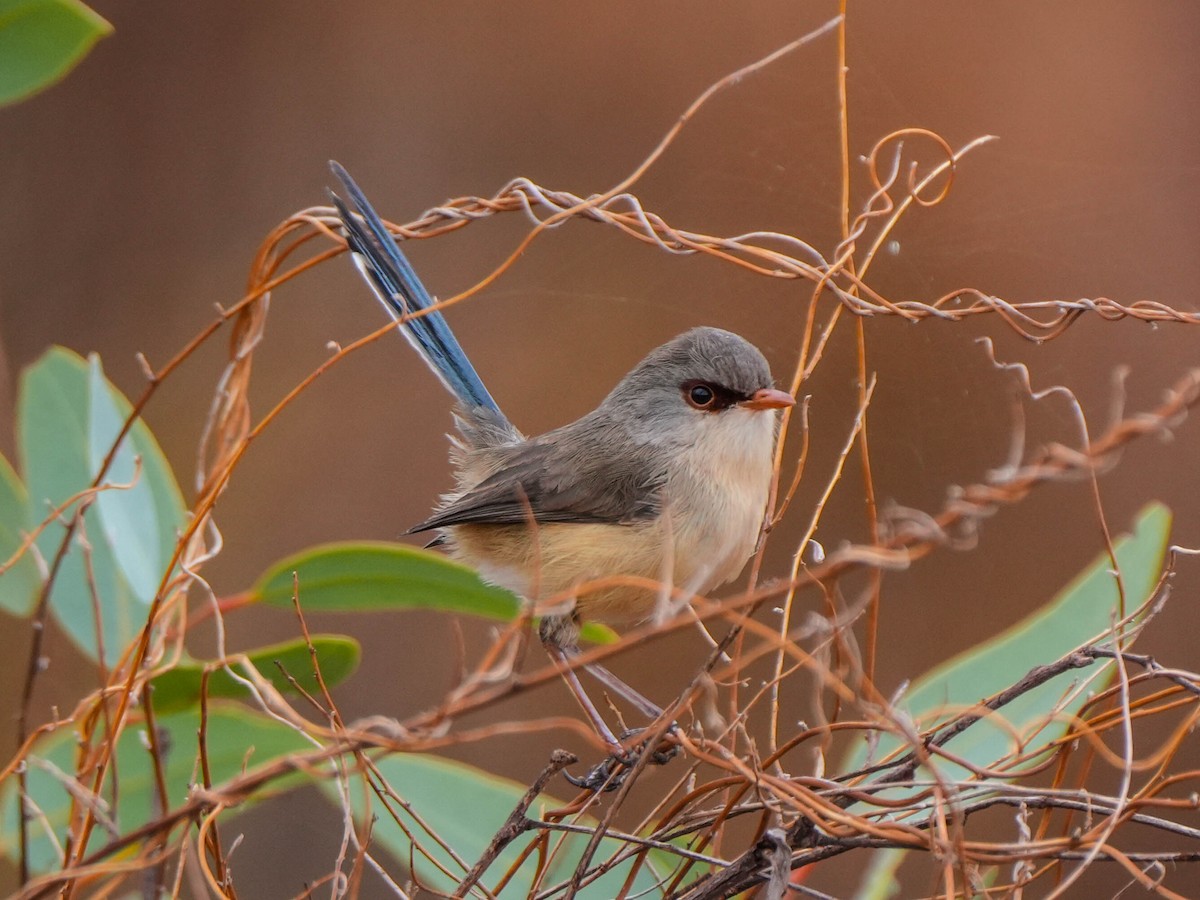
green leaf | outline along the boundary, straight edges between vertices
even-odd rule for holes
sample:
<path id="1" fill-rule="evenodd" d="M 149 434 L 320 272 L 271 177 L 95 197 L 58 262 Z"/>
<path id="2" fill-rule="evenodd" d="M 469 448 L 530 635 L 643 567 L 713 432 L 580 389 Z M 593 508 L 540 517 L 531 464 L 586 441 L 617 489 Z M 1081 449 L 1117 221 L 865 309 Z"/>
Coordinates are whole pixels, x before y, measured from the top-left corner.
<path id="1" fill-rule="evenodd" d="M 87 451 L 88 394 L 86 366 L 78 356 L 62 348 L 53 348 L 22 375 L 17 412 L 18 441 L 30 506 L 30 520 L 40 522 L 56 507 L 89 485 L 92 480 Z M 98 511 L 93 507 L 84 515 L 84 528 L 91 544 L 91 561 L 100 608 L 106 661 L 113 662 L 140 625 L 141 615 L 134 616 L 132 594 L 118 571 L 100 525 Z M 50 598 L 51 608 L 72 641 L 88 656 L 97 659 L 96 612 L 83 554 L 76 540 L 59 569 Z M 64 537 L 64 525 L 51 523 L 37 539 L 37 547 L 48 564 L 52 562 Z M 76 509 L 70 508 L 62 517 L 69 521 Z"/>
<path id="2" fill-rule="evenodd" d="M 105 533 L 114 535 L 110 541 L 125 576 L 137 590 L 139 599 L 148 604 L 153 598 L 172 558 L 187 515 L 185 503 L 173 471 L 160 446 L 143 419 L 134 420 L 105 480 L 108 484 L 128 484 L 134 472 L 132 462 L 134 455 L 141 460 L 141 476 L 133 489 L 104 491 L 97 501 L 102 520 L 115 520 L 115 528 L 105 521 Z M 103 377 L 98 356 L 89 357 L 89 460 L 91 472 L 97 472 L 124 422 L 132 412 L 132 405 L 120 391 Z M 107 442 L 103 439 L 105 429 L 110 431 Z"/>
<path id="3" fill-rule="evenodd" d="M 994 638 L 939 665 L 916 682 L 902 700 L 902 707 L 925 729 L 952 717 L 958 710 L 942 713 L 948 707 L 964 708 L 1014 684 L 1036 666 L 1050 663 L 1080 646 L 1099 638 L 1103 641 L 1118 615 L 1120 598 L 1107 553 L 1103 553 L 1049 604 Z M 1116 541 L 1116 556 L 1127 592 L 1126 611 L 1131 611 L 1150 595 L 1158 580 L 1169 534 L 1171 515 L 1166 507 L 1155 503 L 1140 514 L 1133 534 Z M 999 713 L 1021 732 L 1040 724 L 1081 673 L 1068 672 L 1013 701 Z M 984 720 L 949 743 L 948 748 L 978 765 L 988 765 L 1014 750 L 1010 733 Z M 1050 740 L 1066 732 L 1069 723 L 1059 720 L 1040 732 L 1043 740 Z M 1080 709 L 1087 697 L 1078 697 L 1062 710 L 1068 715 Z M 880 753 L 888 752 L 881 741 Z M 950 777 L 967 777 L 964 772 Z"/>
<path id="4" fill-rule="evenodd" d="M 294 573 L 298 574 L 301 602 L 306 612 L 369 611 L 409 608 L 435 608 L 507 620 L 517 615 L 519 601 L 514 594 L 483 582 L 471 569 L 434 553 L 400 544 L 370 543 L 346 543 L 317 546 L 273 565 L 252 590 L 262 602 L 291 609 Z"/>
<path id="5" fill-rule="evenodd" d="M 233 705 L 216 704 L 210 707 L 207 732 L 207 757 L 214 783 L 222 783 L 259 764 L 312 747 L 300 734 L 270 718 Z M 62 729 L 41 740 L 33 751 L 28 770 L 29 795 L 41 814 L 30 823 L 30 859 L 33 871 L 44 872 L 60 866 L 61 859 L 43 830 L 43 821 L 48 823 L 61 842 L 66 831 L 71 796 L 64 786 L 61 773 L 75 774 L 76 736 L 72 729 Z M 119 783 L 119 808 L 107 812 L 125 834 L 161 815 L 156 806 L 153 768 L 142 727 L 130 726 L 121 733 L 115 757 Z M 195 712 L 187 712 L 157 718 L 165 762 L 164 774 L 171 806 L 185 802 L 197 767 L 199 718 Z M 0 788 L 0 803 L 4 807 L 0 820 L 0 852 L 10 860 L 18 859 L 16 778 L 8 778 Z M 302 776 L 295 776 L 246 797 L 238 807 L 225 810 L 224 816 L 238 813 L 251 804 L 302 782 Z M 99 829 L 93 837 L 93 847 L 99 847 L 106 839 Z M 107 801 L 112 795 L 107 787 L 100 793 Z"/>
<path id="6" fill-rule="evenodd" d="M 139 601 L 148 605 L 155 595 L 166 560 L 160 559 L 157 512 L 149 482 L 139 473 L 131 438 L 127 435 L 121 442 L 105 477 L 110 484 L 130 486 L 103 491 L 97 495 L 96 506 L 106 539 L 113 550 L 116 561 Z M 119 410 L 101 368 L 98 356 L 92 353 L 88 360 L 88 471 L 99 472 L 126 419 Z"/>
<path id="7" fill-rule="evenodd" d="M 1122 614 L 1119 594 L 1108 554 L 1103 553 L 1048 604 L 999 635 L 937 666 L 914 683 L 898 705 L 924 731 L 950 719 L 966 708 L 1013 685 L 1036 666 L 1051 663 L 1079 647 L 1097 640 L 1108 643 L 1112 625 Z M 1050 744 L 1068 731 L 1068 717 L 1078 712 L 1091 692 L 1061 702 L 1078 680 L 1094 675 L 1102 663 L 1088 669 L 1068 671 L 1015 699 L 988 719 L 981 720 L 947 743 L 947 750 L 979 767 L 991 767 L 1017 750 L 1012 736 L 1019 733 L 1027 743 L 1026 751 Z M 1132 533 L 1115 542 L 1116 555 L 1126 592 L 1124 613 L 1131 612 L 1150 596 L 1159 579 L 1170 530 L 1171 511 L 1157 502 L 1141 510 Z M 905 855 L 887 854 L 872 867 L 873 882 L 864 886 L 864 896 L 886 896 L 883 886 Z M 953 782 L 971 779 L 969 770 L 941 759 L 935 764 L 941 777 Z M 867 749 L 860 744 L 848 757 L 841 771 L 853 772 L 867 764 Z M 898 738 L 883 734 L 873 756 L 878 760 L 902 747 Z M 1112 679 L 1112 664 L 1103 664 L 1108 670 L 1092 683 L 1092 693 Z M 885 795 L 895 800 L 912 794 L 896 788 Z M 929 778 L 931 773 L 922 770 L 916 777 Z"/>
<path id="8" fill-rule="evenodd" d="M 102 620 L 105 660 L 112 663 L 142 626 L 146 608 L 169 559 L 185 517 L 182 496 L 162 452 L 143 421 L 134 422 L 126 440 L 132 442 L 132 451 L 142 458 L 142 472 L 134 502 L 101 505 L 101 498 L 84 513 L 84 528 L 91 552 L 95 599 L 78 539 L 73 543 L 61 567 L 51 595 L 51 608 L 70 637 L 85 654 L 97 659 L 96 617 Z M 111 429 L 110 443 L 118 431 L 112 429 L 113 411 L 121 421 L 130 414 L 131 404 L 106 381 L 108 398 L 101 389 L 98 364 L 90 366 L 68 349 L 54 348 L 23 373 L 17 412 L 18 440 L 29 503 L 29 520 L 40 523 L 53 508 L 89 486 L 98 470 L 102 430 Z M 37 546 L 47 562 L 53 559 L 64 536 L 64 524 L 52 524 L 38 537 Z M 147 574 L 152 556 L 158 565 L 157 579 Z M 73 506 L 62 517 L 69 521 L 76 511 Z M 121 482 L 109 472 L 105 483 Z M 133 474 L 127 461 L 125 475 Z"/>
<path id="9" fill-rule="evenodd" d="M 0 455 L 0 565 L 12 557 L 23 543 L 24 537 L 31 529 L 27 494 L 24 486 L 6 459 Z M 12 614 L 23 617 L 30 614 L 43 581 L 32 555 L 27 552 L 0 576 L 0 608 Z"/>
<path id="10" fill-rule="evenodd" d="M 375 797 L 371 813 L 375 818 L 372 841 L 385 847 L 406 866 L 413 858 L 418 878 L 433 890 L 450 893 L 472 864 L 481 857 L 496 832 L 522 799 L 528 787 L 465 764 L 424 754 L 401 754 L 375 760 L 381 774 L 408 806 L 398 814 L 407 829 L 435 862 L 418 850 L 414 855 L 412 841 Z M 583 834 L 551 834 L 551 846 L 556 848 L 543 881 L 543 888 L 568 879 L 581 858 L 589 837 Z M 662 896 L 654 889 L 677 869 L 683 858 L 656 848 L 649 852 L 626 896 Z M 635 861 L 627 861 L 583 888 L 576 896 L 590 900 L 609 900 L 618 895 Z M 491 889 L 514 862 L 524 846 L 534 837 L 532 833 L 511 843 L 482 877 L 482 884 Z M 532 854 L 521 866 L 500 897 L 529 897 L 536 868 L 536 854 Z M 624 842 L 605 837 L 593 859 L 597 863 L 623 849 Z M 543 796 L 531 806 L 528 815 L 539 819 L 543 810 L 566 806 L 560 800 Z M 356 815 L 363 816 L 363 790 L 350 791 Z M 596 827 L 596 819 L 580 816 L 570 821 L 585 827 Z M 322 789 L 338 804 L 336 785 L 322 783 Z M 706 872 L 704 865 L 693 866 L 688 882 Z M 459 865 L 430 832 L 451 848 L 464 865 Z"/>
<path id="11" fill-rule="evenodd" d="M 298 574 L 301 605 L 306 612 L 354 612 L 418 608 L 470 614 L 505 621 L 517 618 L 521 601 L 511 592 L 484 582 L 472 569 L 433 552 L 399 544 L 365 542 L 321 545 L 279 562 L 263 575 L 251 592 L 260 602 L 291 609 L 293 589 L 293 572 Z M 615 637 L 611 629 L 588 622 L 582 631 L 586 639 L 599 643 L 610 643 Z"/>
<path id="12" fill-rule="evenodd" d="M 50 86 L 62 78 L 81 61 L 96 41 L 112 32 L 112 25 L 78 0 L 0 0 L 0 104 L 10 103 L 27 97 Z"/>
<path id="13" fill-rule="evenodd" d="M 256 649 L 246 654 L 255 667 L 281 692 L 290 693 L 296 690 L 283 673 L 290 674 L 302 688 L 311 694 L 320 696 L 308 646 L 300 639 Z M 188 659 L 154 679 L 153 703 L 155 711 L 162 714 L 199 705 L 205 664 Z M 337 635 L 317 635 L 312 638 L 323 680 L 331 688 L 345 680 L 357 669 L 360 659 L 360 648 L 358 642 L 348 637 Z M 208 698 L 249 698 L 249 690 L 221 667 L 210 673 L 207 688 Z"/>

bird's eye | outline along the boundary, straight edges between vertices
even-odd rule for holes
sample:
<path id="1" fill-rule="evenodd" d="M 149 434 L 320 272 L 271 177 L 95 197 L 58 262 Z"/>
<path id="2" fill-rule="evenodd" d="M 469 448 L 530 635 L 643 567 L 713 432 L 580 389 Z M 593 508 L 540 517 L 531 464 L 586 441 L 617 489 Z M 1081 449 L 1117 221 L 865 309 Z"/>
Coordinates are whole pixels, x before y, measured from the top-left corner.
<path id="1" fill-rule="evenodd" d="M 698 409 L 706 409 L 712 406 L 716 398 L 716 393 L 712 387 L 703 383 L 694 383 L 685 386 L 685 395 L 687 400 L 690 405 Z"/>

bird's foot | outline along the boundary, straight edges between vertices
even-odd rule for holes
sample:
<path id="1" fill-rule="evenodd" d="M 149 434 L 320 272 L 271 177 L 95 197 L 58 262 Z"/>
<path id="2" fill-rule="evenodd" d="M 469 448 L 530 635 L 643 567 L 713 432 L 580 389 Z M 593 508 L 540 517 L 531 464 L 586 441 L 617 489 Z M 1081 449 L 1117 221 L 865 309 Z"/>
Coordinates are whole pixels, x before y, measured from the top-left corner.
<path id="1" fill-rule="evenodd" d="M 620 788 L 642 755 L 648 755 L 647 764 L 665 765 L 679 753 L 680 745 L 671 736 L 678 731 L 678 725 L 673 723 L 652 748 L 648 738 L 627 749 L 621 744 L 614 746 L 609 756 L 593 767 L 583 776 L 578 778 L 564 771 L 564 777 L 576 787 L 593 792 L 610 792 Z M 621 734 L 622 741 L 641 732 L 646 729 L 630 729 Z"/>

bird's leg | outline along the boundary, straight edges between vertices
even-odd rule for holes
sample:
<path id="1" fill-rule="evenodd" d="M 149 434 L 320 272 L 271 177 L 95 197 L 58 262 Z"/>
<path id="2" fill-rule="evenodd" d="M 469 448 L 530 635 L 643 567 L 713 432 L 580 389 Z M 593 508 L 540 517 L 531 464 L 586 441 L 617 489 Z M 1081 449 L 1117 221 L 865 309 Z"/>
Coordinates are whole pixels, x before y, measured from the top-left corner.
<path id="1" fill-rule="evenodd" d="M 596 663 L 590 663 L 582 666 L 591 675 L 616 694 L 624 699 L 650 719 L 656 719 L 663 715 L 664 710 L 655 704 L 631 686 L 616 676 L 606 668 Z"/>
<path id="2" fill-rule="evenodd" d="M 569 664 L 569 655 L 564 648 L 548 640 L 544 640 L 544 646 L 549 656 L 554 662 L 567 685 L 579 703 L 597 733 L 608 747 L 610 753 L 616 756 L 623 756 L 625 752 L 620 740 L 614 735 L 587 694 L 574 671 Z"/>
<path id="3" fill-rule="evenodd" d="M 591 790 L 615 790 L 620 785 L 640 754 L 651 748 L 641 745 L 628 750 L 622 742 L 644 729 L 625 731 L 620 738 L 613 734 L 586 692 L 570 664 L 571 659 L 579 654 L 577 639 L 577 620 L 572 616 L 547 617 L 542 620 L 538 633 L 545 648 L 598 734 L 609 748 L 610 755 L 581 778 L 563 774 L 575 786 Z M 597 664 L 583 664 L 585 668 L 600 682 L 652 720 L 663 716 L 663 710 L 605 668 Z M 678 745 L 668 743 L 653 749 L 649 760 L 658 765 L 666 764 L 678 751 Z M 677 727 L 673 722 L 668 730 L 673 730 Z"/>
<path id="4" fill-rule="evenodd" d="M 539 627 L 539 636 L 548 652 L 560 666 L 572 689 L 591 718 L 598 715 L 597 708 L 586 698 L 586 694 L 567 661 L 580 655 L 578 643 L 578 619 L 572 614 L 543 617 Z M 653 720 L 663 715 L 665 711 L 599 663 L 586 663 L 581 666 L 604 686 L 629 703 L 645 716 Z M 605 728 L 599 732 L 603 735 L 609 731 Z"/>

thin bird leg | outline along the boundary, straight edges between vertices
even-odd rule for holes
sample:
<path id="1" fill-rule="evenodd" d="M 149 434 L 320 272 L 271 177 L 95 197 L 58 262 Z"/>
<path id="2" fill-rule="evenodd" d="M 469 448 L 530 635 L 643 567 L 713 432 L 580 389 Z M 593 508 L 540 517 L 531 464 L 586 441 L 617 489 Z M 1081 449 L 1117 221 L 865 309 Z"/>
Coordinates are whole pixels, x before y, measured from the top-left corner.
<path id="1" fill-rule="evenodd" d="M 610 756 L 595 766 L 580 778 L 564 773 L 567 780 L 577 787 L 592 791 L 612 791 L 621 787 L 640 754 L 649 753 L 649 762 L 657 765 L 665 765 L 679 752 L 679 745 L 669 742 L 652 747 L 644 740 L 629 750 L 610 731 L 569 666 L 569 660 L 580 652 L 576 646 L 562 647 L 552 642 L 545 642 L 546 650 L 559 667 L 564 678 L 592 722 L 593 726 L 609 745 Z M 664 711 L 601 665 L 584 663 L 583 667 L 606 687 L 623 698 L 651 719 L 659 719 Z M 645 729 L 634 729 L 624 733 L 623 738 L 628 739 Z M 677 729 L 676 724 L 672 723 L 669 730 Z"/>
<path id="2" fill-rule="evenodd" d="M 615 755 L 623 757 L 626 752 L 620 741 L 609 728 L 582 686 L 575 672 L 569 665 L 569 654 L 561 647 L 549 641 L 545 641 L 544 646 L 550 658 L 554 661 L 567 685 L 579 703 L 597 733 L 608 747 L 609 751 Z"/>
<path id="3" fill-rule="evenodd" d="M 644 715 L 653 720 L 663 715 L 664 710 L 597 662 L 581 666 L 602 684 L 614 693 L 624 699 Z"/>
<path id="4" fill-rule="evenodd" d="M 539 626 L 539 635 L 545 648 L 565 668 L 566 661 L 581 655 L 578 644 L 579 632 L 579 622 L 574 614 L 545 616 Z M 644 715 L 653 720 L 659 718 L 664 710 L 598 663 L 586 663 L 581 666 L 612 692 L 624 699 Z M 583 693 L 583 689 L 576 681 L 571 690 Z M 585 706 L 595 709 L 590 702 Z"/>
<path id="5" fill-rule="evenodd" d="M 544 617 L 539 626 L 539 635 L 545 649 L 586 714 L 596 732 L 608 746 L 610 756 L 580 778 L 565 775 L 571 783 L 589 790 L 613 790 L 619 787 L 641 753 L 650 752 L 650 762 L 661 765 L 669 761 L 679 750 L 673 743 L 666 747 L 648 748 L 644 740 L 631 750 L 610 729 L 584 689 L 571 665 L 572 659 L 578 656 L 578 619 L 573 615 Z M 651 719 L 659 719 L 664 711 L 601 665 L 592 663 L 582 665 L 603 685 Z M 621 735 L 626 741 L 644 729 L 636 729 Z"/>

